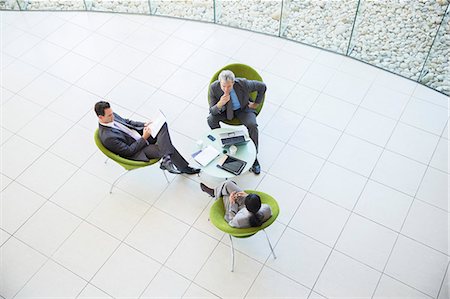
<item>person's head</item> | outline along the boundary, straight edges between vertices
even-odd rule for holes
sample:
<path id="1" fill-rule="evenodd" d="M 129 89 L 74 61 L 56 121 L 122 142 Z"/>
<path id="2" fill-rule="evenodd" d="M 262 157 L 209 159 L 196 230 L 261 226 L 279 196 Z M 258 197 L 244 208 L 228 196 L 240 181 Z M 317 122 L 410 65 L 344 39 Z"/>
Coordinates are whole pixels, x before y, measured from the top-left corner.
<path id="1" fill-rule="evenodd" d="M 113 112 L 111 108 L 109 103 L 105 101 L 100 101 L 96 103 L 94 109 L 101 123 L 108 123 L 114 121 L 114 117 Z"/>
<path id="2" fill-rule="evenodd" d="M 245 205 L 247 210 L 251 213 L 250 219 L 250 225 L 253 227 L 261 226 L 262 222 L 263 223 L 257 212 L 260 210 L 261 206 L 261 201 L 260 196 L 256 194 L 251 193 L 246 196 L 245 201 Z"/>
<path id="3" fill-rule="evenodd" d="M 229 70 L 224 70 L 222 71 L 221 71 L 218 77 L 219 83 L 220 81 L 220 86 L 223 92 L 226 93 L 230 93 L 230 92 L 233 87 L 235 79 L 235 76 L 233 72 Z"/>

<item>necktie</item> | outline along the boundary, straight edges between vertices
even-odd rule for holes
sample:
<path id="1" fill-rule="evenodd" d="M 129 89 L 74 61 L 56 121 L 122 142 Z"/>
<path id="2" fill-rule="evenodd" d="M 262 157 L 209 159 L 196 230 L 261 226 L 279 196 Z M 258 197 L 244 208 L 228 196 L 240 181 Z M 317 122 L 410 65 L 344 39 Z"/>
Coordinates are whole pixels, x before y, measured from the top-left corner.
<path id="1" fill-rule="evenodd" d="M 129 135 L 135 139 L 135 140 L 139 140 L 142 136 L 135 130 L 131 129 L 124 125 L 118 122 L 114 121 L 114 127 L 115 127 L 125 133 Z"/>

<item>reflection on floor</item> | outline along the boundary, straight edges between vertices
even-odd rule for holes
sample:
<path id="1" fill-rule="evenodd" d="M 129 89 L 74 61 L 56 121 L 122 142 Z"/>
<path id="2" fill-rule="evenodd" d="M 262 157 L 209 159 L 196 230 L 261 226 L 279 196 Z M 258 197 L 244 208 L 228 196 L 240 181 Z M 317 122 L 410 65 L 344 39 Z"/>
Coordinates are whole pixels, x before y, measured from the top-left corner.
<path id="1" fill-rule="evenodd" d="M 2 33 L 1 132 L 1 274 L 0 295 L 5 298 L 76 298 L 181 298 L 400 298 L 448 298 L 448 201 L 447 196 L 448 98 L 420 85 L 347 58 L 277 38 L 215 25 L 167 18 L 99 13 L 1 12 Z M 259 116 L 261 176 L 245 173 L 236 180 L 243 186 L 267 192 L 277 199 L 281 208 L 280 218 L 268 230 L 278 258 L 273 260 L 263 234 L 234 242 L 238 250 L 235 272 L 231 274 L 229 240 L 208 222 L 208 211 L 212 201 L 199 189 L 199 182 L 218 183 L 212 177 L 171 175 L 169 186 L 157 166 L 140 169 L 125 176 L 111 196 L 108 192 L 110 184 L 122 171 L 116 163 L 107 163 L 92 141 L 97 124 L 92 105 L 99 99 L 108 99 L 117 113 L 145 121 L 158 107 L 167 114 L 174 143 L 187 158 L 195 148 L 195 143 L 207 130 L 207 85 L 214 71 L 230 62 L 241 62 L 254 66 L 268 85 L 265 107 Z"/>

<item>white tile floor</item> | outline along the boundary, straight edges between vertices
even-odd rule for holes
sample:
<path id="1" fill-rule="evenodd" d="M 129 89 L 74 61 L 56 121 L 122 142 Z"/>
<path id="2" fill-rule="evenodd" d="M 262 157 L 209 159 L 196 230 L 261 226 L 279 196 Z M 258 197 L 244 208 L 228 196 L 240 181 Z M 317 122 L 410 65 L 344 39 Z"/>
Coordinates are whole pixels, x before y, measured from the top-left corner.
<path id="1" fill-rule="evenodd" d="M 215 25 L 163 18 L 103 13 L 39 12 L 4 12 L 0 13 L 2 42 L 1 121 L 1 149 L 0 298 L 345 298 L 448 298 L 449 257 L 448 242 L 448 121 L 449 115 L 448 98 L 425 87 L 350 59 L 291 42 L 253 33 Z M 266 103 L 259 117 L 262 175 L 244 174 L 236 180 L 245 187 L 265 191 L 277 197 L 282 213 L 268 231 L 278 257 L 274 261 L 262 235 L 235 241 L 237 250 L 235 273 L 230 272 L 229 239 L 208 223 L 209 198 L 200 192 L 198 182 L 206 177 L 169 176 L 171 182 L 168 186 L 156 166 L 138 170 L 123 178 L 111 196 L 108 192 L 109 185 L 122 171 L 115 163 L 104 164 L 105 157 L 94 146 L 92 134 L 98 124 L 92 108 L 95 101 L 105 97 L 121 115 L 145 119 L 158 107 L 167 112 L 174 142 L 185 156 L 189 156 L 198 137 L 208 130 L 206 90 L 211 74 L 230 61 L 251 64 L 261 73 L 268 85 Z"/>

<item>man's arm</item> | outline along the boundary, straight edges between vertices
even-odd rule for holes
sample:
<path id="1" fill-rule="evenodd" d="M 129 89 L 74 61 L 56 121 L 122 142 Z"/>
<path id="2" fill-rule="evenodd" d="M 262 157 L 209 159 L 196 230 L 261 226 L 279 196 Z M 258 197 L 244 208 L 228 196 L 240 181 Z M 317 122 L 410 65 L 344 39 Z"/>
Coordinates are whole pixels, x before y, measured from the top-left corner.
<path id="1" fill-rule="evenodd" d="M 222 113 L 226 109 L 225 105 L 220 105 L 222 104 L 218 102 L 222 99 L 217 97 L 214 91 L 215 87 L 214 87 L 217 81 L 212 84 L 211 84 L 209 88 L 209 92 L 208 97 L 209 95 L 210 113 L 213 115 L 217 115 Z"/>
<path id="2" fill-rule="evenodd" d="M 144 127 L 145 125 L 145 123 L 144 122 L 134 121 L 129 119 L 125 119 L 125 122 L 130 125 L 134 127 Z"/>
<path id="3" fill-rule="evenodd" d="M 145 124 L 144 122 L 135 121 L 128 119 L 123 118 L 119 115 L 116 113 L 114 113 L 115 118 L 116 118 L 122 122 L 123 122 L 129 125 L 134 127 L 138 127 L 142 128 L 146 125 Z"/>
<path id="4" fill-rule="evenodd" d="M 257 95 L 255 101 L 256 104 L 260 104 L 262 101 L 264 97 L 265 93 L 267 89 L 266 84 L 262 82 L 254 80 L 246 80 L 246 82 L 249 93 L 256 91 L 257 93 Z"/>

